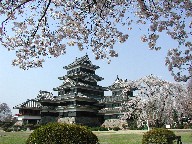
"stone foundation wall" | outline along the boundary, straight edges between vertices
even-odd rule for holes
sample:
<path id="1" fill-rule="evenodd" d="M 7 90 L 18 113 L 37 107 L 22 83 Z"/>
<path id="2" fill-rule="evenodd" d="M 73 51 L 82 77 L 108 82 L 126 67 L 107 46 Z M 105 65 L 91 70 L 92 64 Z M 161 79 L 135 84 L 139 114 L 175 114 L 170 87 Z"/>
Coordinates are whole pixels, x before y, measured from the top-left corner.
<path id="1" fill-rule="evenodd" d="M 112 128 L 116 127 L 123 128 L 123 125 L 128 125 L 128 123 L 126 121 L 118 119 L 107 119 L 107 121 L 106 119 L 102 125 L 103 127 Z"/>
<path id="2" fill-rule="evenodd" d="M 96 117 L 63 117 L 65 118 L 60 118 L 59 117 L 58 122 L 70 124 L 76 123 L 74 124 L 80 124 L 88 126 L 101 126 L 102 122 L 100 121 L 102 120 Z"/>
<path id="3" fill-rule="evenodd" d="M 59 118 L 58 121 L 60 123 L 64 123 L 71 124 L 75 123 L 75 117 L 66 117 L 62 118 Z"/>

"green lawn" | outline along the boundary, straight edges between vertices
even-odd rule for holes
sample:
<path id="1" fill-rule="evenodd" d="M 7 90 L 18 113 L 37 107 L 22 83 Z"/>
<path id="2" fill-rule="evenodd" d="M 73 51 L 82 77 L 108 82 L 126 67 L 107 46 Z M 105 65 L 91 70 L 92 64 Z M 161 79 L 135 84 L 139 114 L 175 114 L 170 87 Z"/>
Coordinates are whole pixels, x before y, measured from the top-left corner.
<path id="1" fill-rule="evenodd" d="M 182 139 L 183 144 L 192 144 L 192 132 L 175 132 L 175 134 L 181 136 L 181 141 Z"/>
<path id="2" fill-rule="evenodd" d="M 142 133 L 136 133 L 120 134 L 116 132 L 94 132 L 98 137 L 100 141 L 101 144 L 141 144 L 142 137 Z M 25 144 L 25 141 L 28 137 L 30 133 L 28 132 L 10 132 L 8 133 L 0 132 L 0 144 Z M 192 144 L 192 132 L 186 132 L 179 131 L 174 133 L 176 133 L 176 135 L 180 135 L 182 138 L 182 140 L 183 144 Z"/>
<path id="3" fill-rule="evenodd" d="M 0 144 L 25 144 L 26 139 L 27 139 L 30 133 L 24 132 L 5 132 L 7 133 L 0 132 L 1 137 L 0 138 Z"/>
<path id="4" fill-rule="evenodd" d="M 100 141 L 101 144 L 141 144 L 142 139 L 142 135 L 140 134 L 112 134 L 110 135 L 99 135 L 98 137 Z"/>

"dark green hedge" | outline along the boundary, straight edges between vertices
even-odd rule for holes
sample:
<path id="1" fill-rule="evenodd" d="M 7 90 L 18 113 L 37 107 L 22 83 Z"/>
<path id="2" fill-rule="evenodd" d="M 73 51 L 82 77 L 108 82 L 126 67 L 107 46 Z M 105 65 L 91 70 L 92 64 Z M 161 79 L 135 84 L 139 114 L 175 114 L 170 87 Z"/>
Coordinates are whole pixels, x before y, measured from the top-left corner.
<path id="1" fill-rule="evenodd" d="M 174 132 L 171 131 L 167 129 L 161 128 L 156 128 L 154 129 L 153 129 L 147 132 L 143 135 L 142 144 L 150 144 L 148 143 L 153 144 L 173 144 L 173 141 L 169 139 L 171 138 L 169 137 L 175 137 L 175 136 Z"/>
<path id="2" fill-rule="evenodd" d="M 55 123 L 49 123 L 49 124 L 42 126 L 36 129 L 32 132 L 27 140 L 26 144 L 98 144 L 98 139 L 96 135 L 86 128 L 82 126 L 76 125 L 72 124 L 74 125 Z"/>

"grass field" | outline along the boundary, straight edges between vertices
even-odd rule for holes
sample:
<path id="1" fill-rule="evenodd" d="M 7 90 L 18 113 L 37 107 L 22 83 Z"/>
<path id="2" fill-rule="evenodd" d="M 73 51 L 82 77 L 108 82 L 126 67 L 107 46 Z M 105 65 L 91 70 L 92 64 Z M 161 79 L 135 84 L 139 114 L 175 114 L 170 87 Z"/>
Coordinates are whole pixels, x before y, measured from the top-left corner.
<path id="1" fill-rule="evenodd" d="M 142 138 L 142 136 L 145 131 L 133 131 L 129 130 L 131 131 L 121 131 L 115 132 L 117 131 L 101 132 L 94 132 L 98 137 L 101 144 L 141 144 Z M 0 144 L 24 144 L 30 133 L 31 132 L 11 132 L 7 133 L 3 132 L 0 132 Z M 190 131 L 176 131 L 175 134 L 177 135 L 179 135 L 183 138 L 182 139 L 183 144 L 192 144 L 192 130 Z"/>

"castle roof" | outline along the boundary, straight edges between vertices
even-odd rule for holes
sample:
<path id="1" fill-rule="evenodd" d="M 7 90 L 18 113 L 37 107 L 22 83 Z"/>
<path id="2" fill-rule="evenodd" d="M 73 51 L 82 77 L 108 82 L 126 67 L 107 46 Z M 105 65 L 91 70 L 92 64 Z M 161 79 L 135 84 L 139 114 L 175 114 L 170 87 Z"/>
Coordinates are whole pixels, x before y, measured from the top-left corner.
<path id="1" fill-rule="evenodd" d="M 86 84 L 82 82 L 76 81 L 72 79 L 67 76 L 64 76 L 63 79 L 64 81 L 62 85 L 53 89 L 53 90 L 57 91 L 64 88 L 77 87 L 82 87 L 94 89 L 99 89 L 103 90 L 104 89 L 105 91 L 105 88 L 101 86 L 97 85 L 98 86 L 94 86 L 87 84 Z"/>
<path id="2" fill-rule="evenodd" d="M 80 58 L 76 58 L 76 60 L 72 63 L 67 66 L 63 67 L 67 70 L 77 66 L 83 66 L 95 69 L 101 68 L 99 66 L 93 65 L 91 61 L 90 62 L 89 58 L 87 54 L 86 55 Z"/>
<path id="3" fill-rule="evenodd" d="M 51 92 L 45 91 L 40 91 L 38 95 L 35 99 L 27 99 L 27 101 L 15 106 L 15 107 L 12 108 L 15 109 L 22 109 L 20 108 L 25 109 L 41 109 L 41 105 L 42 107 L 41 102 L 44 101 L 53 102 L 57 101 L 57 97 L 56 99 Z"/>
<path id="4" fill-rule="evenodd" d="M 121 89 L 129 87 L 131 87 L 135 84 L 134 83 L 133 81 L 130 81 L 126 79 L 127 80 L 119 79 L 118 75 L 117 78 L 114 83 L 110 86 L 107 88 L 110 90 Z"/>
<path id="5" fill-rule="evenodd" d="M 45 101 L 57 101 L 58 99 L 54 96 L 53 95 L 51 92 L 45 91 L 41 91 L 41 89 L 36 99 L 38 99 L 40 101 L 44 100 Z"/>
<path id="6" fill-rule="evenodd" d="M 15 107 L 12 108 L 15 109 L 22 109 L 20 108 L 25 109 L 41 109 L 41 105 L 39 101 L 36 99 L 29 99 L 31 100 L 28 99 L 27 101 L 15 106 Z"/>
<path id="7" fill-rule="evenodd" d="M 95 74 L 85 73 L 87 72 L 79 71 L 81 72 L 77 72 L 66 75 L 69 77 L 80 77 L 85 80 L 93 81 L 97 81 L 95 82 L 103 80 L 104 78 L 101 77 Z M 65 80 L 65 77 L 67 76 L 62 76 L 64 77 L 59 77 L 60 80 Z"/>

